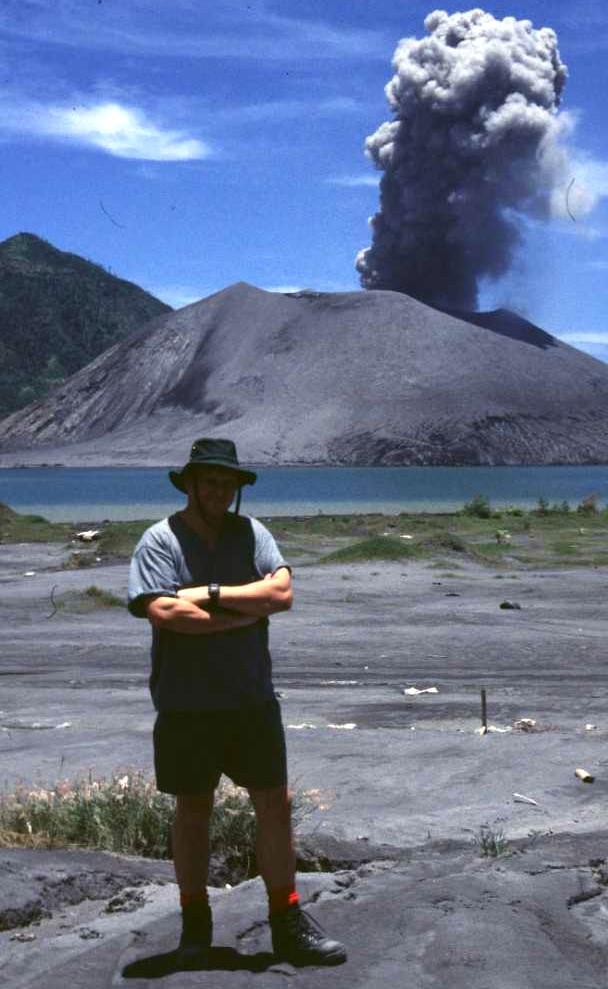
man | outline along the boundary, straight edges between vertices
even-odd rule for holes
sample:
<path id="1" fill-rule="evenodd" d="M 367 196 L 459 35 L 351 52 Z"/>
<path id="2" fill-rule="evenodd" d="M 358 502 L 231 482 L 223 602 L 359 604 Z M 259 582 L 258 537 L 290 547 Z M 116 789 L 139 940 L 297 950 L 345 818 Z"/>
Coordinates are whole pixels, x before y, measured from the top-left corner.
<path id="1" fill-rule="evenodd" d="M 158 713 L 154 730 L 154 750 L 157 787 L 176 796 L 176 814 L 172 833 L 174 862 L 182 909 L 182 931 L 177 958 L 182 967 L 198 968 L 208 964 L 213 925 L 207 895 L 209 821 L 213 806 L 213 793 L 223 772 L 248 790 L 257 817 L 256 856 L 269 898 L 269 918 L 274 952 L 294 964 L 334 964 L 346 960 L 343 945 L 329 938 L 300 907 L 295 886 L 295 867 L 284 738 L 280 709 L 273 690 L 268 639 L 268 616 L 292 607 L 291 573 L 270 533 L 258 520 L 238 515 L 242 485 L 255 483 L 256 474 L 240 467 L 233 442 L 222 439 L 198 439 L 192 446 L 190 459 L 181 471 L 168 474 L 173 484 L 188 497 L 185 509 L 147 529 L 134 551 L 129 578 L 129 609 L 134 616 L 148 618 L 153 628 L 151 692 Z M 227 511 L 237 494 L 236 513 Z"/>

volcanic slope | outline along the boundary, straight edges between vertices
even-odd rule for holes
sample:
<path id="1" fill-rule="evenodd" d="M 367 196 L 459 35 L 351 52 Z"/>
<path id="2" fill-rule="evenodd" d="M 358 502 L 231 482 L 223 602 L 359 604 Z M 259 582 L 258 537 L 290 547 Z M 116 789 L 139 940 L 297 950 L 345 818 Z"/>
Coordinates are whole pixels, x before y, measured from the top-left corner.
<path id="1" fill-rule="evenodd" d="M 439 311 L 401 293 L 382 291 L 270 293 L 242 282 L 152 322 L 75 374 L 49 397 L 0 422 L 1 463 L 128 464 L 169 464 L 180 460 L 196 435 L 234 436 L 242 459 L 250 463 L 403 464 L 591 463 L 608 461 L 608 366 L 567 345 L 507 310 L 465 315 Z"/>

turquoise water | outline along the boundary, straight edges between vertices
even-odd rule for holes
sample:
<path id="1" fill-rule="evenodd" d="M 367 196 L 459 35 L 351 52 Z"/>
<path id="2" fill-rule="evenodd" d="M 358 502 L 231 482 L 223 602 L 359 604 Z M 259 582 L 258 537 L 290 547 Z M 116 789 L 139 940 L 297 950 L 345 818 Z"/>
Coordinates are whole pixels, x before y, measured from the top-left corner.
<path id="1" fill-rule="evenodd" d="M 497 506 L 509 504 L 532 507 L 541 495 L 551 501 L 568 500 L 573 506 L 590 493 L 598 494 L 601 505 L 608 502 L 608 465 L 597 466 L 511 467 L 285 468 L 259 468 L 256 486 L 244 488 L 243 512 L 255 515 L 304 515 L 364 512 L 398 513 L 402 511 L 442 512 L 459 508 L 475 494 L 484 494 Z M 160 518 L 182 506 L 185 498 L 169 483 L 166 468 L 0 468 L 0 500 L 19 511 L 40 514 L 53 521 L 99 521 L 106 519 Z"/>

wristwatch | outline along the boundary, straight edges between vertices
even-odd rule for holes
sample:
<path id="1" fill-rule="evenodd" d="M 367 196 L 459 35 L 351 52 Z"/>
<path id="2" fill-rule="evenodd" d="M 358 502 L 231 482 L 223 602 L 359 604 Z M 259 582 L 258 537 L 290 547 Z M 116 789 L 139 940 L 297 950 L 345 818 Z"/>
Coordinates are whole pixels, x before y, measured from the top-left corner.
<path id="1" fill-rule="evenodd" d="M 217 582 L 213 582 L 208 584 L 208 591 L 209 601 L 211 605 L 216 605 L 219 603 L 220 593 L 220 586 Z"/>

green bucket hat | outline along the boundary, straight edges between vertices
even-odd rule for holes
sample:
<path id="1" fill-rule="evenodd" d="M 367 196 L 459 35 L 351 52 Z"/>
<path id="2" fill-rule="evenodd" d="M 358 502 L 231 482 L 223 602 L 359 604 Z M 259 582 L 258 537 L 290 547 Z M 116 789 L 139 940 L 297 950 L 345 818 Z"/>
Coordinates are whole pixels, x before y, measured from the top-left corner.
<path id="1" fill-rule="evenodd" d="M 184 478 L 187 470 L 192 466 L 220 466 L 234 471 L 238 476 L 239 487 L 246 484 L 252 485 L 256 482 L 257 476 L 255 472 L 244 470 L 239 464 L 235 445 L 231 440 L 203 438 L 194 441 L 190 454 L 190 460 L 184 466 L 181 471 L 169 471 L 169 478 L 174 486 L 182 492 L 186 493 Z"/>

